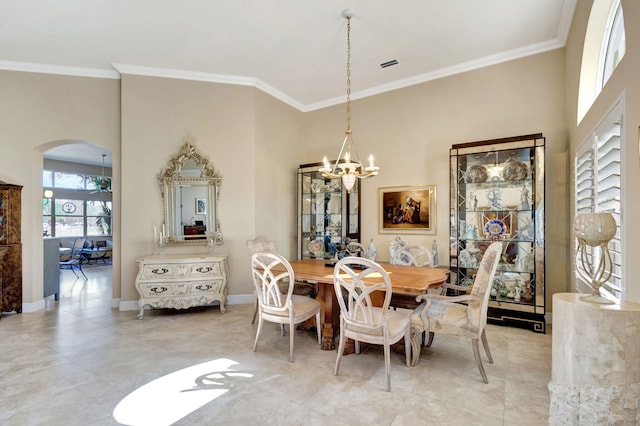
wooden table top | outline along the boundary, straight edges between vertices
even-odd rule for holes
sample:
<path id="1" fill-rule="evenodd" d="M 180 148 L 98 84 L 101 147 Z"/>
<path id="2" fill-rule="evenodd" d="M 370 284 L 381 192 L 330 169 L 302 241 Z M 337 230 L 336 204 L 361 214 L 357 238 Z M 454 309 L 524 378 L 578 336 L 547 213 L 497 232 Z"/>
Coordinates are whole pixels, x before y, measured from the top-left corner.
<path id="1" fill-rule="evenodd" d="M 393 293 L 418 294 L 423 294 L 431 287 L 436 287 L 444 283 L 447 277 L 447 271 L 435 268 L 405 266 L 393 265 L 383 262 L 377 262 L 388 272 L 392 285 Z M 333 284 L 333 274 L 334 268 L 324 264 L 333 261 L 328 259 L 304 259 L 296 261 L 289 261 L 294 271 L 296 279 L 328 284 Z"/>

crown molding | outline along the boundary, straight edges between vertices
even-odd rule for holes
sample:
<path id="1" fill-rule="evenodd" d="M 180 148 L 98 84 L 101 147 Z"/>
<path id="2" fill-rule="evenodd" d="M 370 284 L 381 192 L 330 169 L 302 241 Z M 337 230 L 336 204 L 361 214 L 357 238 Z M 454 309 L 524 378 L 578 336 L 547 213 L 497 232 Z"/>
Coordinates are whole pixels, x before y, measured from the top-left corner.
<path id="1" fill-rule="evenodd" d="M 117 71 L 92 68 L 74 67 L 35 63 L 10 61 L 4 61 L 0 60 L 0 70 L 18 71 L 60 75 L 114 79 L 119 79 L 120 75 Z"/>
<path id="2" fill-rule="evenodd" d="M 302 112 L 308 112 L 345 103 L 345 95 L 305 105 L 297 101 L 281 91 L 256 78 L 171 69 L 148 67 L 124 64 L 111 64 L 115 71 L 89 68 L 69 67 L 33 63 L 6 61 L 0 61 L 0 70 L 6 70 L 99 78 L 120 79 L 122 74 L 138 75 L 246 86 L 254 87 Z M 563 11 L 558 31 L 558 38 L 471 61 L 443 68 L 419 75 L 360 91 L 351 93 L 351 99 L 356 100 L 466 72 L 564 47 L 576 5 L 576 0 L 566 0 L 563 7 Z"/>
<path id="3" fill-rule="evenodd" d="M 254 87 L 270 95 L 299 110 L 304 111 L 305 106 L 289 96 L 256 78 L 199 72 L 171 69 L 146 67 L 123 64 L 111 64 L 120 74 L 124 74 L 148 76 L 207 82 Z"/>
<path id="4" fill-rule="evenodd" d="M 520 48 L 494 55 L 487 56 L 479 59 L 443 68 L 427 73 L 400 80 L 395 81 L 391 83 L 377 86 L 364 90 L 351 93 L 351 99 L 356 100 L 415 85 L 482 68 L 549 51 L 564 47 L 564 43 L 558 39 L 554 39 Z M 328 107 L 343 103 L 347 100 L 342 96 L 311 104 L 305 106 L 305 112 Z"/>

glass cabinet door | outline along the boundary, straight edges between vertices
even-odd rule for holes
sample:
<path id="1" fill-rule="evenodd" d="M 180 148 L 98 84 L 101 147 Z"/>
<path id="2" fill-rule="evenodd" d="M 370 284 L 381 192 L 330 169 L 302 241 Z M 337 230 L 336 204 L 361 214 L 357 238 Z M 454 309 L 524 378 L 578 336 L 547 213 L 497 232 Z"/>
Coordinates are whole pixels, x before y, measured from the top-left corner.
<path id="1" fill-rule="evenodd" d="M 472 285 L 484 251 L 493 241 L 502 241 L 503 251 L 494 281 L 490 289 L 490 301 L 489 318 L 495 317 L 501 322 L 505 318 L 516 318 L 520 324 L 544 332 L 545 327 L 544 314 L 544 140 L 541 135 L 531 135 L 524 137 L 457 145 L 451 149 L 451 175 L 450 228 L 452 281 L 459 285 Z"/>
<path id="2" fill-rule="evenodd" d="M 347 237 L 359 242 L 360 229 L 359 206 L 359 184 L 357 180 L 350 194 L 345 190 L 340 179 L 326 179 L 317 170 L 320 165 L 313 165 L 301 166 L 298 171 L 297 199 L 298 203 L 298 258 L 334 258 L 336 251 L 336 247 Z"/>

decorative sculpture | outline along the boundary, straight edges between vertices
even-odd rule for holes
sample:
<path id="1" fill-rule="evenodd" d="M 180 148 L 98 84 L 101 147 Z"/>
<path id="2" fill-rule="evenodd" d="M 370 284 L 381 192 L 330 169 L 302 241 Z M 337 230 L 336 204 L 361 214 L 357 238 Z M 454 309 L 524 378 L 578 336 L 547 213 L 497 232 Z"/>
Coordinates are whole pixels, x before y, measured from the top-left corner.
<path id="1" fill-rule="evenodd" d="M 609 241 L 614 237 L 617 230 L 617 225 L 611 213 L 583 213 L 577 215 L 574 222 L 574 228 L 578 242 L 578 247 L 576 253 L 576 269 L 579 276 L 589 284 L 592 289 L 592 295 L 580 297 L 584 301 L 603 304 L 614 304 L 614 302 L 602 296 L 599 289 L 612 275 L 613 267 L 608 245 Z M 592 247 L 591 251 L 586 247 Z"/>

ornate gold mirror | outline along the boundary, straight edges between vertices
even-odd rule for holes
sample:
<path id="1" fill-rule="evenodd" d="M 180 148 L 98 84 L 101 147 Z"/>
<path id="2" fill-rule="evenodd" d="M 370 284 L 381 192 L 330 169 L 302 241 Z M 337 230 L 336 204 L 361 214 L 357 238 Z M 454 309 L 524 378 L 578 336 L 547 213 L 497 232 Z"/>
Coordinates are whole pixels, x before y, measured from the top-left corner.
<path id="1" fill-rule="evenodd" d="M 158 175 L 164 206 L 165 244 L 222 244 L 223 240 L 219 225 L 217 204 L 219 199 L 219 189 L 223 179 L 206 158 L 202 157 L 190 142 L 185 142 L 179 153 L 170 160 L 167 167 Z"/>

